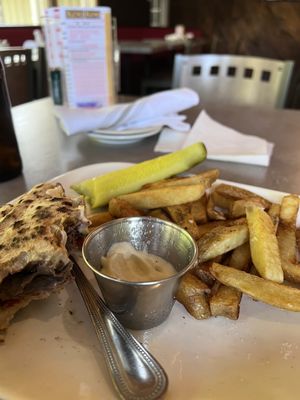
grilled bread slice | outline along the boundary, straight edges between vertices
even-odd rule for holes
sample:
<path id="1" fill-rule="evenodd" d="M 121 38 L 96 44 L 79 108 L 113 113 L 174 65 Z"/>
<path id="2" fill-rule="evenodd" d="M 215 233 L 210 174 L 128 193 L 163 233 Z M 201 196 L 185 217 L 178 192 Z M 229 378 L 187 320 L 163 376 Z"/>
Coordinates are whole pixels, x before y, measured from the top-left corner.
<path id="1" fill-rule="evenodd" d="M 34 299 L 44 298 L 60 288 L 71 279 L 71 272 L 72 264 L 69 258 L 69 252 L 79 245 L 79 241 L 86 234 L 89 223 L 85 216 L 85 210 L 84 203 L 82 198 L 73 199 L 65 196 L 63 187 L 57 183 L 46 183 L 35 186 L 29 192 L 18 198 L 14 204 L 7 205 L 0 207 L 0 330 L 7 328 L 15 313 Z"/>

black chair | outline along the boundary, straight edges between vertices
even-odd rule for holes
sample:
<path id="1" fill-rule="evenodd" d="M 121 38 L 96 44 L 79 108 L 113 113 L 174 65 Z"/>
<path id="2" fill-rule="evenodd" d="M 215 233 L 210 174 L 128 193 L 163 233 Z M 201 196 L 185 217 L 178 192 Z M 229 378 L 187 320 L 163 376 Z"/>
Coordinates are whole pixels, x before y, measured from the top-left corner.
<path id="1" fill-rule="evenodd" d="M 34 99 L 38 99 L 49 96 L 48 74 L 47 69 L 47 65 L 45 51 L 45 47 L 40 47 L 36 48 L 33 48 L 31 52 L 31 56 L 33 72 L 33 93 Z"/>
<path id="2" fill-rule="evenodd" d="M 31 50 L 21 48 L 14 47 L 0 50 L 0 56 L 3 62 L 5 69 L 7 83 L 12 105 L 13 106 L 28 102 L 34 100 L 33 79 L 33 67 L 31 57 Z"/>

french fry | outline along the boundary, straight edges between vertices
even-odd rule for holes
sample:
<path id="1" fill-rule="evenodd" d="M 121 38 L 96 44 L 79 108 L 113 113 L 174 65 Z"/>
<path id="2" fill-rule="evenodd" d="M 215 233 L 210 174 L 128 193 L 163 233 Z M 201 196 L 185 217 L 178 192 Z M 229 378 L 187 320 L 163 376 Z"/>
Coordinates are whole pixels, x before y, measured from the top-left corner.
<path id="1" fill-rule="evenodd" d="M 230 257 L 229 264 L 229 266 L 240 270 L 245 270 L 248 268 L 251 257 L 251 256 L 249 244 L 248 242 L 236 248 L 232 253 Z"/>
<path id="2" fill-rule="evenodd" d="M 229 198 L 233 200 L 238 200 L 251 198 L 255 198 L 260 199 L 263 205 L 263 208 L 268 209 L 272 203 L 262 197 L 252 192 L 242 188 L 232 185 L 225 184 L 221 184 L 217 186 L 216 185 L 215 191 L 219 194 L 225 197 Z"/>
<path id="3" fill-rule="evenodd" d="M 232 198 L 228 196 L 224 196 L 222 193 L 218 193 L 216 190 L 212 192 L 212 196 L 214 204 L 218 207 L 229 210 L 231 208 L 232 204 L 235 200 Z"/>
<path id="4" fill-rule="evenodd" d="M 273 223 L 269 215 L 259 207 L 255 206 L 251 206 L 246 209 L 247 220 L 249 231 L 251 256 L 254 265 L 261 276 L 266 279 L 281 283 L 283 282 L 283 272 L 280 257 L 278 244 Z"/>
<path id="5" fill-rule="evenodd" d="M 203 195 L 200 199 L 193 202 L 188 203 L 189 208 L 192 216 L 196 223 L 203 224 L 207 222 L 207 213 L 206 209 L 207 201 L 206 195 Z"/>
<path id="6" fill-rule="evenodd" d="M 292 287 L 265 279 L 233 268 L 221 265 L 222 264 L 213 263 L 211 270 L 212 275 L 218 280 L 225 285 L 233 287 L 255 299 L 276 307 L 287 310 L 296 312 L 300 312 L 300 290 Z"/>
<path id="7" fill-rule="evenodd" d="M 144 185 L 142 189 L 151 189 L 165 187 L 175 186 L 200 184 L 204 184 L 206 188 L 210 187 L 215 180 L 218 179 L 220 173 L 218 169 L 211 169 L 213 170 L 208 170 L 198 174 L 187 177 L 175 177 L 163 180 L 148 184 Z"/>
<path id="8" fill-rule="evenodd" d="M 209 261 L 203 263 L 199 263 L 193 268 L 191 272 L 196 276 L 210 288 L 212 288 L 216 281 L 215 279 L 210 272 L 210 268 L 213 262 L 218 262 L 219 264 L 222 260 L 222 255 L 220 255 Z"/>
<path id="9" fill-rule="evenodd" d="M 128 202 L 126 200 L 118 198 L 114 198 L 109 201 L 109 210 L 110 214 L 117 218 L 121 218 L 139 216 L 145 215 L 140 211 L 142 210 L 138 210 L 134 207 Z"/>
<path id="10" fill-rule="evenodd" d="M 231 220 L 227 220 L 211 221 L 204 224 L 198 225 L 200 237 L 204 235 L 205 233 L 210 231 L 215 228 L 219 226 L 224 226 L 243 225 L 241 224 L 246 225 L 246 219 L 244 218 L 238 218 L 240 219 Z"/>
<path id="11" fill-rule="evenodd" d="M 186 203 L 200 199 L 205 192 L 206 188 L 204 184 L 197 184 L 193 185 L 186 185 L 166 187 L 161 188 L 144 190 L 120 196 L 117 198 L 128 201 L 132 206 L 138 209 L 150 209 L 159 208 Z"/>
<path id="12" fill-rule="evenodd" d="M 101 212 L 99 212 L 97 213 L 91 214 L 87 217 L 90 221 L 91 223 L 90 228 L 95 228 L 105 223 L 114 219 L 114 218 L 109 212 L 105 211 Z"/>
<path id="13" fill-rule="evenodd" d="M 176 295 L 176 299 L 181 303 L 194 318 L 199 319 L 205 319 L 211 316 L 210 310 L 206 294 L 210 292 L 210 290 L 205 283 L 204 283 L 190 272 L 187 272 L 182 278 L 179 285 Z"/>
<path id="14" fill-rule="evenodd" d="M 210 220 L 225 220 L 226 218 L 224 212 L 220 210 L 215 209 L 215 205 L 212 194 L 210 195 L 207 202 L 207 214 Z"/>
<path id="15" fill-rule="evenodd" d="M 273 224 L 275 227 L 275 231 L 277 231 L 278 221 L 279 223 L 280 208 L 281 208 L 280 204 L 276 203 L 272 203 L 268 211 L 268 213 L 272 220 Z"/>
<path id="16" fill-rule="evenodd" d="M 199 178 L 197 179 L 202 179 L 205 181 L 207 180 L 210 184 L 210 185 L 216 181 L 219 177 L 220 176 L 220 172 L 219 169 L 211 169 L 199 173 L 195 175 Z"/>
<path id="17" fill-rule="evenodd" d="M 290 194 L 292 195 L 287 195 L 283 197 L 281 204 L 280 213 L 280 223 L 283 224 L 291 226 L 294 230 L 296 227 L 296 221 L 299 208 L 299 197 L 296 195 Z"/>
<path id="18" fill-rule="evenodd" d="M 156 209 L 154 209 L 149 211 L 147 215 L 150 216 L 164 220 L 169 221 L 170 221 L 170 219 L 164 211 L 160 208 Z"/>
<path id="19" fill-rule="evenodd" d="M 198 227 L 190 212 L 189 211 L 189 206 L 186 204 L 180 204 L 182 205 L 177 205 L 166 207 L 165 209 L 168 214 L 171 218 L 172 221 L 177 224 L 181 227 L 184 228 L 196 241 L 200 236 Z"/>
<path id="20" fill-rule="evenodd" d="M 206 233 L 217 227 L 222 226 L 226 226 L 226 222 L 228 222 L 224 220 L 222 221 L 210 221 L 204 224 L 202 224 L 198 225 L 199 235 L 199 237 L 203 236 Z"/>
<path id="21" fill-rule="evenodd" d="M 242 293 L 235 288 L 224 285 L 223 284 L 219 284 L 211 297 L 209 302 L 212 316 L 223 316 L 235 320 L 239 318 L 240 304 Z M 250 252 L 249 243 L 245 243 L 234 250 L 231 255 L 228 265 L 239 270 L 247 270 L 249 266 L 250 258 Z"/>
<path id="22" fill-rule="evenodd" d="M 240 301 L 242 296 L 241 292 L 237 291 L 237 289 L 226 286 L 221 284 L 217 281 L 216 285 L 217 285 L 213 295 L 209 301 L 210 308 L 212 316 L 222 316 L 233 320 L 237 320 L 239 316 L 240 306 Z"/>
<path id="23" fill-rule="evenodd" d="M 300 283 L 300 265 L 297 264 L 297 253 L 296 230 L 296 223 L 299 207 L 299 197 L 295 195 L 288 195 L 283 197 L 281 205 L 279 220 L 277 231 L 277 235 L 279 248 L 282 267 L 285 279 L 292 282 Z"/>
<path id="24" fill-rule="evenodd" d="M 217 227 L 208 232 L 202 236 L 200 238 L 197 243 L 198 245 L 199 254 L 198 261 L 203 262 L 207 261 L 221 254 L 227 253 L 229 251 L 247 242 L 249 238 L 249 234 L 247 225 L 234 225 L 232 226 L 223 226 Z"/>
<path id="25" fill-rule="evenodd" d="M 250 266 L 249 273 L 253 275 L 259 276 L 259 273 L 258 272 L 253 264 L 253 262 Z"/>
<path id="26" fill-rule="evenodd" d="M 296 229 L 296 240 L 298 252 L 300 251 L 300 229 Z"/>
<path id="27" fill-rule="evenodd" d="M 230 208 L 229 209 L 229 217 L 232 218 L 238 218 L 246 215 L 246 208 L 252 206 L 257 206 L 262 208 L 266 208 L 266 203 L 264 199 L 256 197 L 249 197 L 251 198 L 237 200 L 233 201 Z"/>

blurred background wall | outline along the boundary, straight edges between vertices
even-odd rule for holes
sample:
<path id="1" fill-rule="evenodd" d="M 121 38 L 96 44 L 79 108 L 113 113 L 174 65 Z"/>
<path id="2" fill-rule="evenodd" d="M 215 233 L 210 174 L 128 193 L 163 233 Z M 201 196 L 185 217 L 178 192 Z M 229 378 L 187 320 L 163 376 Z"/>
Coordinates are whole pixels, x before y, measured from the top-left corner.
<path id="1" fill-rule="evenodd" d="M 7 40 L 11 46 L 21 46 L 24 41 L 32 38 L 32 33 L 35 28 L 42 24 L 43 9 L 50 6 L 92 6 L 97 5 L 110 6 L 117 22 L 119 40 L 141 40 L 157 38 L 163 39 L 165 35 L 173 31 L 174 27 L 179 24 L 185 25 L 187 31 L 192 31 L 203 38 L 202 53 L 220 53 L 248 55 L 295 60 L 295 67 L 288 102 L 288 106 L 300 109 L 300 0 L 125 0 L 0 0 L 0 40 Z M 156 67 L 163 68 L 170 60 L 158 60 L 153 57 L 152 70 Z M 139 61 L 136 55 L 135 64 L 137 65 Z M 151 67 L 151 61 L 146 63 Z"/>
<path id="2" fill-rule="evenodd" d="M 215 53 L 222 53 L 248 55 L 294 60 L 296 64 L 288 104 L 294 107 L 300 108 L 300 1 L 238 0 L 228 0 L 224 1 L 214 0 L 172 0 L 170 11 L 170 26 L 180 23 L 190 27 L 200 27 L 207 40 L 207 45 L 204 51 Z"/>

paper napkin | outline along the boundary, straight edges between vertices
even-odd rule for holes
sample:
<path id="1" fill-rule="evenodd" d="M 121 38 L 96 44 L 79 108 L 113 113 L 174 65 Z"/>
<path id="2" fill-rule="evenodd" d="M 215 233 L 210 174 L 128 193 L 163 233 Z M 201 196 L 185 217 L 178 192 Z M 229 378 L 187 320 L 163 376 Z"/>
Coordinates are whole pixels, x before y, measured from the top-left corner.
<path id="1" fill-rule="evenodd" d="M 178 114 L 179 112 L 196 105 L 199 103 L 199 95 L 194 91 L 187 88 L 180 88 L 156 93 L 152 95 L 144 97 L 131 103 L 117 104 L 112 106 L 95 109 L 88 109 L 82 108 L 76 109 L 72 109 L 65 106 L 55 106 L 55 113 L 63 129 L 67 135 L 90 131 L 96 129 L 106 129 L 120 131 L 130 129 L 145 128 L 155 126 L 167 126 L 180 131 L 188 131 L 191 125 L 185 122 L 186 116 Z"/>
<path id="2" fill-rule="evenodd" d="M 274 144 L 256 136 L 243 134 L 214 120 L 203 110 L 198 117 L 189 133 L 175 132 L 170 129 L 164 129 L 159 138 L 154 150 L 158 152 L 171 152 L 182 148 L 199 141 L 204 142 L 207 148 L 207 158 L 213 160 L 226 161 L 267 166 L 269 165 Z"/>

